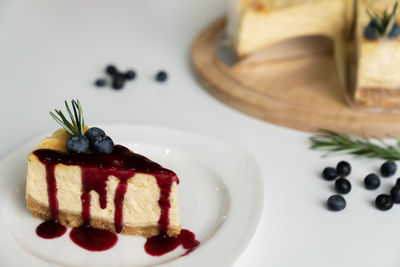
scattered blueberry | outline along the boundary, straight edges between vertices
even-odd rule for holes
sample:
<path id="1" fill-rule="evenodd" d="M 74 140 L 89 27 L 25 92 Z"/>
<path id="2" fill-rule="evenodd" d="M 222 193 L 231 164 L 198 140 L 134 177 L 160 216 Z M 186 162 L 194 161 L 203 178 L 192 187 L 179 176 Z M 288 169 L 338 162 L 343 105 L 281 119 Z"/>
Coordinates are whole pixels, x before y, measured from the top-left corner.
<path id="1" fill-rule="evenodd" d="M 334 195 L 330 197 L 329 197 L 327 201 L 327 204 L 328 208 L 332 211 L 338 211 L 343 210 L 346 206 L 346 202 L 344 198 L 340 195 Z"/>
<path id="2" fill-rule="evenodd" d="M 364 178 L 364 183 L 366 188 L 370 190 L 372 190 L 377 189 L 380 185 L 380 179 L 376 174 L 372 173 L 368 175 Z"/>
<path id="3" fill-rule="evenodd" d="M 117 68 L 113 65 L 110 65 L 106 66 L 106 73 L 111 75 L 115 75 L 117 72 L 118 74 L 118 72 Z"/>
<path id="4" fill-rule="evenodd" d="M 128 80 L 132 80 L 135 79 L 136 76 L 136 72 L 132 70 L 128 70 L 127 72 L 123 74 L 124 78 Z"/>
<path id="5" fill-rule="evenodd" d="M 85 153 L 88 151 L 89 147 L 89 141 L 86 136 L 82 135 L 71 135 L 67 141 L 66 144 L 67 151 L 70 153 Z"/>
<path id="6" fill-rule="evenodd" d="M 88 139 L 90 144 L 92 145 L 96 139 L 103 138 L 106 136 L 105 132 L 101 129 L 97 127 L 90 127 L 85 133 L 85 135 Z"/>
<path id="7" fill-rule="evenodd" d="M 107 85 L 107 81 L 104 79 L 98 79 L 95 81 L 95 85 L 98 87 L 103 87 Z"/>
<path id="8" fill-rule="evenodd" d="M 166 81 L 168 77 L 167 73 L 164 71 L 159 71 L 156 75 L 156 77 L 155 77 L 157 81 L 162 82 Z"/>
<path id="9" fill-rule="evenodd" d="M 393 200 L 391 196 L 386 194 L 381 194 L 379 195 L 378 195 L 375 201 L 376 207 L 380 210 L 385 211 L 391 209 L 393 206 Z"/>
<path id="10" fill-rule="evenodd" d="M 322 175 L 325 180 L 331 181 L 335 179 L 336 179 L 337 175 L 336 169 L 331 167 L 327 167 L 323 170 Z"/>
<path id="11" fill-rule="evenodd" d="M 105 71 L 111 78 L 111 87 L 116 90 L 120 90 L 120 89 L 124 88 L 125 82 L 129 80 L 132 80 L 136 78 L 136 72 L 133 70 L 129 70 L 124 73 L 120 72 L 115 65 L 110 64 L 106 66 Z M 95 83 L 96 86 L 101 87 L 106 86 L 107 84 L 106 80 L 102 79 L 98 79 Z M 165 77 L 160 79 L 166 80 L 166 75 Z"/>
<path id="12" fill-rule="evenodd" d="M 109 154 L 113 151 L 114 145 L 114 144 L 111 138 L 107 136 L 104 136 L 106 137 L 96 139 L 93 144 L 92 147 L 93 152 L 99 154 Z"/>
<path id="13" fill-rule="evenodd" d="M 390 193 L 394 203 L 400 203 L 400 186 L 395 186 L 392 188 Z"/>
<path id="14" fill-rule="evenodd" d="M 346 194 L 350 192 L 351 190 L 351 183 L 346 179 L 341 177 L 335 181 L 335 188 L 338 193 L 342 194 Z"/>
<path id="15" fill-rule="evenodd" d="M 118 75 L 119 76 L 114 76 L 112 82 L 112 88 L 116 90 L 119 90 L 123 88 L 124 86 L 125 81 L 123 77 Z"/>
<path id="16" fill-rule="evenodd" d="M 393 27 L 388 36 L 389 39 L 396 39 L 400 34 L 400 27 L 397 23 L 393 25 Z"/>
<path id="17" fill-rule="evenodd" d="M 384 177 L 388 177 L 394 175 L 397 169 L 397 164 L 393 161 L 386 161 L 386 162 L 382 164 L 380 168 L 382 176 Z"/>
<path id="18" fill-rule="evenodd" d="M 397 178 L 396 182 L 396 186 L 400 186 L 400 178 Z"/>
<path id="19" fill-rule="evenodd" d="M 338 175 L 343 177 L 347 177 L 351 172 L 351 166 L 348 162 L 344 161 L 340 161 L 337 165 L 336 170 Z"/>
<path id="20" fill-rule="evenodd" d="M 364 31 L 364 35 L 367 39 L 374 40 L 378 39 L 379 38 L 377 26 L 375 23 L 376 22 L 371 21 L 367 27 L 366 27 Z"/>

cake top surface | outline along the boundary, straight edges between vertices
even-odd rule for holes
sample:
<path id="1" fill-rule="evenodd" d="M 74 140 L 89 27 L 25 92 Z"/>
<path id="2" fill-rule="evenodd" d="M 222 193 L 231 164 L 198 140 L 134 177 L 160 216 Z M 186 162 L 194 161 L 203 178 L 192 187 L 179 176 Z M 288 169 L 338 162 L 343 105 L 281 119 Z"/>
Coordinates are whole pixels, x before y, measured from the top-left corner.
<path id="1" fill-rule="evenodd" d="M 362 7 L 365 8 L 371 9 L 376 12 L 382 12 L 385 10 L 389 10 L 393 7 L 397 0 L 378 0 L 380 1 L 374 0 L 362 0 L 361 3 L 366 6 Z"/>
<path id="2" fill-rule="evenodd" d="M 52 134 L 52 135 L 43 139 L 40 143 L 35 149 L 35 150 L 40 149 L 51 149 L 63 152 L 67 152 L 66 145 L 66 143 L 69 137 L 69 135 L 65 129 L 61 128 L 57 130 Z M 85 130 L 89 129 L 87 128 L 89 127 L 85 126 Z"/>
<path id="3" fill-rule="evenodd" d="M 330 2 L 333 0 L 241 0 L 241 5 L 246 6 L 256 9 L 268 11 L 286 8 L 291 7 L 298 5 L 307 5 L 325 2 Z"/>
<path id="4" fill-rule="evenodd" d="M 76 154 L 72 155 L 61 151 L 50 149 L 38 149 L 32 152 L 39 160 L 45 164 L 54 164 L 77 165 L 87 167 L 96 167 L 105 171 L 109 171 L 112 170 L 120 172 L 127 171 L 160 175 L 173 176 L 177 175 L 172 171 L 163 167 L 157 163 L 150 160 L 142 155 L 133 152 L 121 145 L 115 145 L 113 152 L 110 154 Z"/>
<path id="5" fill-rule="evenodd" d="M 42 162 L 45 164 L 55 164 L 76 165 L 88 167 L 97 167 L 106 171 L 124 171 L 159 175 L 176 177 L 176 174 L 172 171 L 163 167 L 157 163 L 152 161 L 144 156 L 133 152 L 127 148 L 121 145 L 115 145 L 112 154 L 96 154 L 92 153 L 74 154 L 67 153 L 65 144 L 69 136 L 67 132 L 63 129 L 59 129 L 53 133 L 50 137 L 46 137 L 32 153 Z"/>

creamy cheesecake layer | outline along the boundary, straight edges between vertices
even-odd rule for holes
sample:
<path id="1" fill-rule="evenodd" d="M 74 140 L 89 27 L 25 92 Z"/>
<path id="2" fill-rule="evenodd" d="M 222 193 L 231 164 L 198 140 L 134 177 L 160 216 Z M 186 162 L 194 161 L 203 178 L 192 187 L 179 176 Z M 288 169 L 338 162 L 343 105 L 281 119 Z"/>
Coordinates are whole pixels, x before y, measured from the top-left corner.
<path id="1" fill-rule="evenodd" d="M 390 12 L 396 1 L 394 0 L 359 0 L 358 5 L 358 12 L 356 29 L 357 65 L 356 87 L 354 96 L 357 103 L 368 106 L 394 106 L 400 104 L 400 42 L 399 38 L 393 40 L 385 38 L 381 38 L 377 40 L 370 40 L 364 37 L 364 31 L 371 20 L 366 11 L 368 9 L 382 15 L 386 8 Z M 400 23 L 400 17 L 397 12 L 396 23 Z"/>
<path id="2" fill-rule="evenodd" d="M 283 1 L 271 1 L 266 0 L 260 1 L 244 1 L 233 0 L 231 3 L 230 12 L 228 18 L 228 32 L 234 43 L 235 49 L 239 57 L 245 56 L 266 47 L 281 41 L 296 37 L 312 35 L 324 35 L 334 39 L 341 38 L 348 20 L 346 10 L 349 1 L 343 0 L 337 0 Z"/>
<path id="3" fill-rule="evenodd" d="M 346 49 L 345 38 L 350 35 L 354 14 L 354 0 L 235 0 L 231 0 L 229 9 L 227 31 L 229 37 L 239 59 L 254 53 L 260 50 L 283 41 L 299 37 L 310 36 L 324 36 L 332 39 L 334 46 L 334 53 L 339 77 L 343 85 L 345 84 L 347 79 L 346 56 Z"/>
<path id="4" fill-rule="evenodd" d="M 142 173 L 134 173 L 136 174 L 127 180 L 127 190 L 125 194 L 123 205 L 123 228 L 122 233 L 131 234 L 135 234 L 133 229 L 149 229 L 150 232 L 139 233 L 142 235 L 150 236 L 158 233 L 158 222 L 160 217 L 161 211 L 158 201 L 160 198 L 160 189 L 156 179 L 153 175 Z M 70 215 L 70 220 L 63 220 L 69 226 L 75 227 L 84 222 L 80 216 L 82 209 L 82 205 L 81 196 L 83 192 L 81 169 L 79 166 L 75 166 L 60 164 L 56 164 L 54 172 L 56 180 L 57 190 L 58 207 L 60 214 L 66 215 Z M 50 214 L 48 210 L 49 202 L 47 190 L 46 171 L 45 165 L 33 153 L 29 153 L 28 160 L 26 194 L 28 208 L 34 212 L 34 214 L 40 217 L 46 217 Z M 92 220 L 100 223 L 96 223 L 104 226 L 108 230 L 115 231 L 114 224 L 114 213 L 115 209 L 114 200 L 117 187 L 120 181 L 117 177 L 110 175 L 106 186 L 107 196 L 107 204 L 105 210 L 100 207 L 99 194 L 93 190 L 91 191 L 90 214 Z M 171 184 L 169 218 L 169 227 L 167 233 L 170 235 L 177 235 L 180 231 L 180 225 L 177 201 L 177 184 L 175 181 Z M 68 136 L 63 130 L 59 130 L 49 137 L 42 141 L 38 149 L 44 148 L 65 150 L 65 141 Z M 47 206 L 47 211 L 42 209 Z"/>

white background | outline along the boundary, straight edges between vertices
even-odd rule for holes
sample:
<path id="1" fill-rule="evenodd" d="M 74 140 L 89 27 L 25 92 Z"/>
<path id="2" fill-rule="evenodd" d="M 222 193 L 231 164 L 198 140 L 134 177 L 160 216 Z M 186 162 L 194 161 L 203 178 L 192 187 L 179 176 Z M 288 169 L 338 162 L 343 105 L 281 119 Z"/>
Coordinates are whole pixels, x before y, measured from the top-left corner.
<path id="1" fill-rule="evenodd" d="M 324 166 L 336 164 L 341 158 L 322 159 L 321 154 L 309 150 L 308 134 L 282 128 L 244 115 L 226 106 L 209 95 L 197 82 L 192 74 L 189 56 L 192 42 L 201 29 L 225 12 L 227 3 L 223 1 L 200 0 L 72 1 L 34 1 L 0 0 L 0 159 L 18 146 L 42 133 L 50 132 L 58 127 L 48 114 L 49 110 L 62 107 L 64 99 L 79 98 L 83 105 L 87 124 L 106 123 L 136 123 L 162 126 L 195 132 L 209 136 L 246 148 L 255 154 L 264 176 L 266 196 L 263 215 L 254 238 L 235 266 L 400 266 L 400 208 L 396 207 L 388 212 L 378 211 L 372 203 L 378 192 L 387 192 L 395 178 L 382 180 L 383 186 L 376 192 L 366 191 L 362 185 L 362 178 L 370 172 L 375 171 L 382 161 L 376 160 L 351 160 L 354 170 L 351 176 L 353 190 L 347 198 L 347 207 L 343 212 L 333 213 L 326 210 L 324 202 L 333 193 L 332 184 L 322 180 L 319 175 Z M 94 79 L 102 76 L 104 67 L 108 63 L 114 63 L 123 70 L 134 68 L 138 73 L 138 77 L 121 91 L 114 91 L 108 88 L 99 89 L 92 86 Z M 155 83 L 153 77 L 159 69 L 166 69 L 171 77 L 166 84 Z"/>

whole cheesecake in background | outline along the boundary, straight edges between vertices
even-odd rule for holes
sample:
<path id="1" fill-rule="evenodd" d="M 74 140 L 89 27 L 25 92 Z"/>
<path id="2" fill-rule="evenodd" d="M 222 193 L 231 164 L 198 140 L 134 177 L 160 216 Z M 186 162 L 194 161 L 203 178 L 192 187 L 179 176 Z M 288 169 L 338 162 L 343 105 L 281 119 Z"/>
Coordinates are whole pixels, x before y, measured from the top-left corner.
<path id="1" fill-rule="evenodd" d="M 47 238 L 55 238 L 58 234 L 46 233 L 57 228 L 59 224 L 82 230 L 80 235 L 71 230 L 71 237 L 75 236 L 84 243 L 89 241 L 80 239 L 90 237 L 92 228 L 106 230 L 110 232 L 149 237 L 159 235 L 178 236 L 181 231 L 177 200 L 178 177 L 173 171 L 169 170 L 141 155 L 136 153 L 121 145 L 114 145 L 111 139 L 99 128 L 88 128 L 84 126 L 82 112 L 79 101 L 73 101 L 73 114 L 66 103 L 67 110 L 71 118 L 71 122 L 67 121 L 62 112 L 55 110 L 58 115 L 50 114 L 65 128 L 58 130 L 51 136 L 44 139 L 28 156 L 26 184 L 26 199 L 27 207 L 35 217 L 41 218 L 50 222 L 47 226 L 43 223 L 44 235 L 38 235 Z M 95 237 L 93 242 L 98 243 Z M 38 227 L 37 232 L 42 228 Z"/>
<path id="2" fill-rule="evenodd" d="M 325 36 L 332 39 L 335 58 L 339 77 L 343 86 L 347 87 L 351 99 L 359 106 L 375 108 L 400 108 L 400 77 L 397 73 L 400 65 L 400 42 L 398 36 L 400 29 L 396 23 L 400 23 L 400 18 L 396 9 L 397 0 L 231 0 L 228 15 L 227 31 L 230 41 L 239 60 L 263 49 L 286 40 L 308 36 Z M 372 14 L 386 21 L 384 26 L 388 33 L 395 32 L 389 36 L 381 36 L 372 39 L 365 36 L 365 32 L 371 30 Z M 395 18 L 388 23 L 390 16 Z"/>
<path id="3" fill-rule="evenodd" d="M 346 75 L 345 66 L 346 60 L 345 37 L 349 34 L 354 6 L 353 1 L 347 0 L 231 0 L 229 9 L 228 18 L 227 32 L 236 53 L 238 60 L 262 49 L 290 39 L 308 36 L 326 36 L 333 40 L 336 64 L 337 63 L 339 76 L 343 83 Z"/>
<path id="4" fill-rule="evenodd" d="M 342 42 L 344 34 L 351 20 L 351 14 L 349 14 L 353 7 L 353 2 L 346 0 L 231 0 L 228 16 L 228 24 L 227 28 L 229 35 L 232 40 L 235 50 L 239 58 L 246 56 L 259 50 L 281 41 L 293 38 L 312 35 L 324 35 L 331 38 L 335 41 Z"/>

